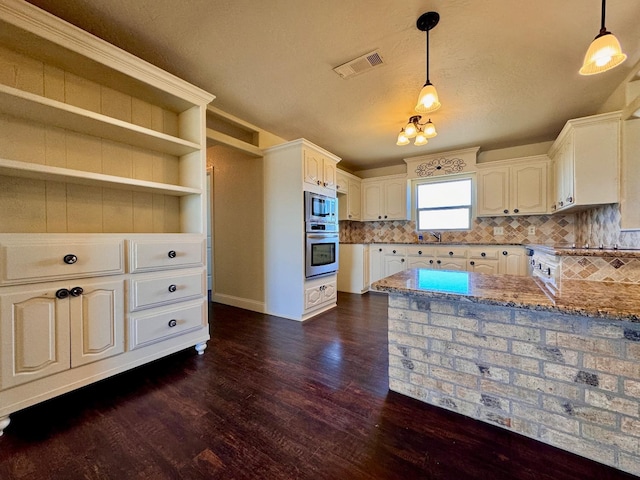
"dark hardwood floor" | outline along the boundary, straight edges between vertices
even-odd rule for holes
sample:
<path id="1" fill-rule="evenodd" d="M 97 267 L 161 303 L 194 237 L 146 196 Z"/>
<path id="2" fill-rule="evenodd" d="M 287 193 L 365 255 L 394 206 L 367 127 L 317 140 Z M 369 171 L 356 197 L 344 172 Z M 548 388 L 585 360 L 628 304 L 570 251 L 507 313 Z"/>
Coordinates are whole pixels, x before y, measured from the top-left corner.
<path id="1" fill-rule="evenodd" d="M 325 479 L 581 479 L 635 478 L 599 464 L 531 440 L 388 391 L 387 374 L 386 296 L 379 294 L 354 295 L 340 294 L 338 308 L 303 324 L 216 304 L 210 308 L 212 339 L 203 357 L 189 350 L 14 414 L 11 424 L 0 441 L 0 479 Z"/>

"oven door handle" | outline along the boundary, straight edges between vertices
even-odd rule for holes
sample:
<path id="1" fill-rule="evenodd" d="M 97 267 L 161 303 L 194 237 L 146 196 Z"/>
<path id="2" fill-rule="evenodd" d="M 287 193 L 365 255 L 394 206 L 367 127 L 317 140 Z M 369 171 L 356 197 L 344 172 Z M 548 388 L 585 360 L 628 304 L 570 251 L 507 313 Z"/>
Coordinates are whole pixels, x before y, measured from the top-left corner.
<path id="1" fill-rule="evenodd" d="M 330 238 L 338 238 L 339 236 L 338 234 L 334 233 L 327 233 L 323 234 L 313 233 L 307 233 L 307 238 L 327 239 Z"/>

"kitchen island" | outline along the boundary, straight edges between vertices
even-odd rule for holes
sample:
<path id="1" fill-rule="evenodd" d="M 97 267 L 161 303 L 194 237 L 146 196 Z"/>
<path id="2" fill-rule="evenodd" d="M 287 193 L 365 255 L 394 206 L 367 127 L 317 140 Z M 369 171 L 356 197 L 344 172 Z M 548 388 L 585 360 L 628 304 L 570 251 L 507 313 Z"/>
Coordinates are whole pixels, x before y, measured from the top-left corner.
<path id="1" fill-rule="evenodd" d="M 537 278 L 422 269 L 410 269 L 377 281 L 374 288 L 389 293 L 389 384 L 391 390 L 501 427 L 640 476 L 640 285 L 619 283 L 564 280 L 550 290 Z"/>

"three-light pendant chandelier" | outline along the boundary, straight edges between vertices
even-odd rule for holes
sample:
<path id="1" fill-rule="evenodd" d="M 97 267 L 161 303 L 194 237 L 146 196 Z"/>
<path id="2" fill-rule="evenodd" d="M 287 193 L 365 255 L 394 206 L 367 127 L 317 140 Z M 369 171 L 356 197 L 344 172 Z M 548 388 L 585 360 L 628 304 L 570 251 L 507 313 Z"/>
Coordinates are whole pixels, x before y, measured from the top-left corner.
<path id="1" fill-rule="evenodd" d="M 599 33 L 591 43 L 585 56 L 583 64 L 579 71 L 580 75 L 591 75 L 601 73 L 611 69 L 624 62 L 627 57 L 621 50 L 620 44 L 615 36 L 605 28 L 606 0 L 602 0 L 601 21 L 601 27 Z M 416 25 L 419 30 L 426 32 L 426 82 L 420 92 L 415 109 L 418 114 L 429 114 L 438 110 L 441 106 L 436 89 L 430 81 L 429 76 L 429 31 L 437 25 L 440 17 L 437 12 L 427 12 L 419 17 Z M 434 125 L 430 118 L 424 123 L 420 123 L 423 117 L 422 115 L 415 115 L 410 117 L 408 123 L 403 127 L 398 135 L 396 144 L 401 146 L 410 144 L 410 139 L 415 138 L 414 145 L 421 146 L 427 144 L 429 138 L 435 137 L 437 133 Z"/>

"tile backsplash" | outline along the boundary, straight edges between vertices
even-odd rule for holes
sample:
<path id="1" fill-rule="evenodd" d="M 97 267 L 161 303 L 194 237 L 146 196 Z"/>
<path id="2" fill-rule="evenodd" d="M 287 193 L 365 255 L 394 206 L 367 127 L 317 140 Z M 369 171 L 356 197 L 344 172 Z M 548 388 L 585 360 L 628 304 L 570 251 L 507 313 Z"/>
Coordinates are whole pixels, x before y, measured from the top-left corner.
<path id="1" fill-rule="evenodd" d="M 575 215 L 571 214 L 563 215 L 537 215 L 513 217 L 487 217 L 473 219 L 471 231 L 447 231 L 442 234 L 442 243 L 486 243 L 491 244 L 498 243 L 571 244 L 576 242 L 575 233 Z M 380 221 L 364 222 L 340 221 L 340 241 L 351 243 L 420 243 L 414 221 Z M 436 238 L 424 232 L 424 243 L 435 242 Z M 502 227 L 504 234 L 497 236 L 493 235 L 494 227 Z M 535 227 L 535 235 L 528 235 L 529 226 Z"/>
<path id="2" fill-rule="evenodd" d="M 640 231 L 626 232 L 622 232 L 620 228 L 620 221 L 621 217 L 619 204 L 610 204 L 584 211 L 576 214 L 576 244 L 581 245 L 588 244 L 592 246 L 598 246 L 601 244 L 607 246 L 611 246 L 615 244 L 622 248 L 640 248 Z"/>

